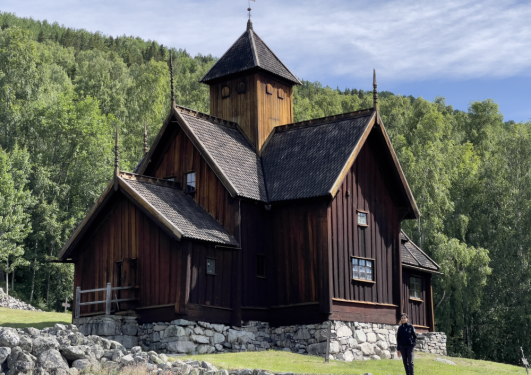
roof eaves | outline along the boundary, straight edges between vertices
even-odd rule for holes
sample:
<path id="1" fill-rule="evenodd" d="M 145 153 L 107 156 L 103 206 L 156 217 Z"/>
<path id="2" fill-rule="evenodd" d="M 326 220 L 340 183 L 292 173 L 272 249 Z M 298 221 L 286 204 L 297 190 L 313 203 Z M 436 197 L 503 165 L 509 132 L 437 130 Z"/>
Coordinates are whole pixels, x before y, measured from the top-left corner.
<path id="1" fill-rule="evenodd" d="M 407 235 L 403 230 L 401 230 L 402 234 L 406 237 L 408 242 L 409 242 L 419 251 L 433 264 L 440 270 L 442 268 L 430 257 L 418 246 L 412 241 L 411 241 Z"/>
<path id="2" fill-rule="evenodd" d="M 69 239 L 62 248 L 57 257 L 61 260 L 65 260 L 70 253 L 70 248 L 75 241 L 84 229 L 91 221 L 94 216 L 99 210 L 103 203 L 106 199 L 108 195 L 114 192 L 113 185 L 114 187 L 114 177 L 94 204 L 89 212 L 84 219 L 78 226 L 74 232 Z"/>
<path id="3" fill-rule="evenodd" d="M 227 50 L 216 62 L 199 81 L 201 83 L 205 83 L 214 79 L 218 78 L 220 77 L 213 77 L 205 81 L 205 77 L 207 77 L 210 73 L 218 64 L 225 56 L 228 53 L 247 31 L 245 31 L 240 37 L 236 39 L 236 41 L 232 44 L 230 48 L 227 49 Z"/>
<path id="4" fill-rule="evenodd" d="M 410 202 L 411 207 L 413 211 L 415 218 L 419 218 L 421 216 L 420 212 L 408 183 L 405 177 L 405 175 L 392 145 L 382 120 L 378 113 L 378 122 L 382 131 L 384 138 L 391 153 L 391 155 L 396 167 L 400 178 L 402 182 L 407 195 Z"/>
<path id="5" fill-rule="evenodd" d="M 271 53 L 280 63 L 292 76 L 296 80 L 290 80 L 293 82 L 298 85 L 302 85 L 302 83 L 300 81 L 289 69 L 282 61 L 272 50 L 265 42 L 263 39 L 262 39 L 256 34 L 257 37 L 260 38 L 261 41 L 265 46 Z M 282 78 L 286 79 L 285 77 Z"/>
<path id="6" fill-rule="evenodd" d="M 331 187 L 328 191 L 328 193 L 333 199 L 338 192 L 340 186 L 355 160 L 372 129 L 375 123 L 376 115 L 375 111 L 370 118 L 361 137 L 359 139 L 356 145 L 352 151 L 349 157 L 341 170 L 341 172 L 336 179 Z"/>

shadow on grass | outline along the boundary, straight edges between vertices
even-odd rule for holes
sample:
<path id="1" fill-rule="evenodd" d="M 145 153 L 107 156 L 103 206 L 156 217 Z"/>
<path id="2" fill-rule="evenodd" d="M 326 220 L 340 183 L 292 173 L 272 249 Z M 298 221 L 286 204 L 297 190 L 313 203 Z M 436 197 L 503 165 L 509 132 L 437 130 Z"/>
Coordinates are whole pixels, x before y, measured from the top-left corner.
<path id="1" fill-rule="evenodd" d="M 57 320 L 59 321 L 50 321 L 35 323 L 4 323 L 0 325 L 1 327 L 20 328 L 32 327 L 40 330 L 47 327 L 54 327 L 56 323 L 65 324 L 65 321 L 61 321 Z"/>

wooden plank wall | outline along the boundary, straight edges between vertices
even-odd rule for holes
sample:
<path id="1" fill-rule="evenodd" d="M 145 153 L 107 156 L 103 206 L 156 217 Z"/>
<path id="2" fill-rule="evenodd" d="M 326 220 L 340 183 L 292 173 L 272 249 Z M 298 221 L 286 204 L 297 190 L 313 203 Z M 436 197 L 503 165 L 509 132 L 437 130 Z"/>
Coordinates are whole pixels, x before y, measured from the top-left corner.
<path id="1" fill-rule="evenodd" d="M 183 188 L 186 183 L 185 173 L 190 172 L 195 172 L 196 178 L 196 187 L 197 191 L 192 196 L 196 202 L 200 205 L 225 227 L 233 236 L 236 232 L 238 221 L 238 200 L 232 198 L 219 179 L 183 131 L 181 129 L 176 136 L 161 163 L 156 170 L 155 177 L 160 178 L 166 178 L 173 177 Z"/>
<path id="2" fill-rule="evenodd" d="M 276 126 L 293 123 L 292 86 L 278 81 L 269 76 L 259 73 L 249 75 L 239 77 L 210 85 L 210 114 L 220 118 L 238 123 L 258 150 L 260 150 L 271 131 Z M 238 93 L 237 87 L 242 81 L 246 86 L 246 92 L 242 94 Z M 228 97 L 222 98 L 222 89 L 227 86 L 231 90 Z M 271 94 L 266 93 L 266 88 L 269 83 L 272 87 Z M 284 92 L 283 99 L 278 97 L 278 89 Z"/>
<path id="3" fill-rule="evenodd" d="M 360 301 L 398 305 L 400 299 L 396 292 L 397 288 L 393 288 L 393 283 L 399 282 L 399 277 L 393 264 L 398 261 L 400 223 L 398 210 L 385 184 L 380 168 L 372 154 L 378 151 L 371 149 L 370 142 L 366 142 L 346 177 L 330 208 L 332 242 L 333 274 L 333 297 L 338 299 Z M 370 283 L 353 280 L 351 261 L 351 256 L 375 259 L 375 267 L 373 271 L 376 283 Z M 357 209 L 368 212 L 368 227 L 357 226 Z"/>
<path id="4" fill-rule="evenodd" d="M 429 293 L 427 293 L 427 278 L 430 276 L 423 273 L 405 269 L 403 269 L 403 280 L 402 284 L 404 303 L 404 312 L 408 314 L 409 322 L 414 325 L 428 327 L 429 323 L 427 317 L 427 305 L 432 301 L 427 301 L 427 297 L 429 297 Z M 421 298 L 422 302 L 410 299 L 409 294 L 410 276 L 420 277 L 422 281 L 421 290 Z"/>
<path id="5" fill-rule="evenodd" d="M 268 306 L 268 302 L 267 283 L 271 281 L 276 275 L 275 268 L 271 261 L 271 254 L 268 253 L 268 238 L 271 232 L 270 227 L 270 211 L 266 210 L 263 203 L 258 203 L 247 201 L 241 201 L 242 229 L 242 248 L 243 268 L 238 272 L 242 272 L 242 307 L 257 307 L 264 308 Z M 266 262 L 266 274 L 265 279 L 257 275 L 257 255 L 264 255 Z"/>
<path id="6" fill-rule="evenodd" d="M 163 230 L 126 197 L 119 194 L 112 208 L 103 214 L 99 223 L 103 224 L 88 234 L 89 241 L 85 247 L 77 251 L 73 257 L 75 264 L 75 287 L 81 286 L 82 290 L 106 287 L 107 281 L 117 287 L 118 281 L 116 262 L 128 259 L 136 259 L 136 275 L 130 274 L 130 280 L 122 280 L 122 286 L 130 286 L 133 279 L 139 287 L 139 292 L 121 292 L 120 298 L 130 298 L 136 293 L 140 300 L 135 304 L 121 305 L 122 309 L 175 304 L 178 290 L 185 287 L 180 276 L 182 268 L 181 262 L 182 248 L 188 240 L 177 241 Z M 191 241 L 192 260 L 190 276 L 190 303 L 223 307 L 231 307 L 231 277 L 233 250 L 216 249 L 214 245 L 202 242 Z M 81 314 L 105 312 L 105 304 L 81 306 Z M 207 256 L 216 259 L 216 276 L 206 275 L 205 267 Z M 104 292 L 83 294 L 82 302 L 104 300 Z M 174 319 L 174 309 L 168 309 L 168 320 Z"/>
<path id="7" fill-rule="evenodd" d="M 305 303 L 319 302 L 320 288 L 319 265 L 321 252 L 327 251 L 328 229 L 326 214 L 328 203 L 324 201 L 312 201 L 308 202 L 279 205 L 273 205 L 271 210 L 272 218 L 272 230 L 269 234 L 271 241 L 270 247 L 271 255 L 271 261 L 274 266 L 275 276 L 269 280 L 269 300 L 271 306 L 282 306 Z"/>

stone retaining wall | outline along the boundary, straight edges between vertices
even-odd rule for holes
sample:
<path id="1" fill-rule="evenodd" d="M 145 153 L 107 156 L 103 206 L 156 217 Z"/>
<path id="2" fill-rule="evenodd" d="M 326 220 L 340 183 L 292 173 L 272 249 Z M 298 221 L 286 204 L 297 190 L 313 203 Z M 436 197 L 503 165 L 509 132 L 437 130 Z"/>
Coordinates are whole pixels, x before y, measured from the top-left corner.
<path id="1" fill-rule="evenodd" d="M 124 316 L 97 316 L 74 319 L 74 323 L 84 335 L 97 335 L 120 343 L 129 349 L 138 345 L 147 350 L 173 354 L 199 354 L 266 350 L 271 349 L 288 351 L 301 354 L 324 356 L 326 348 L 326 340 L 321 334 L 321 330 L 328 327 L 328 321 L 321 324 L 269 327 L 268 323 L 252 321 L 241 327 L 232 327 L 220 324 L 187 321 L 180 319 L 167 323 L 137 324 L 136 318 Z M 396 350 L 396 331 L 398 326 L 394 325 L 333 321 L 332 331 L 337 334 L 337 339 L 332 340 L 330 348 L 331 358 L 346 361 L 358 360 L 398 358 Z M 446 335 L 442 333 L 420 333 L 416 350 L 442 355 L 446 355 Z"/>

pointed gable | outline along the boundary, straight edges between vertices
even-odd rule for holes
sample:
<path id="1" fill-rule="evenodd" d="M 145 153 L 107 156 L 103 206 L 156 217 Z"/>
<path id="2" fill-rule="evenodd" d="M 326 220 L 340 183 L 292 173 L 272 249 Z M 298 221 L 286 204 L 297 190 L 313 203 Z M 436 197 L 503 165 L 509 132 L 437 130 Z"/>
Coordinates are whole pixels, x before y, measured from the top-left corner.
<path id="1" fill-rule="evenodd" d="M 263 70 L 288 81 L 293 84 L 301 84 L 299 80 L 289 70 L 265 43 L 253 30 L 251 25 L 218 61 L 213 66 L 199 82 L 207 83 L 223 77 L 239 73 L 253 69 Z"/>

